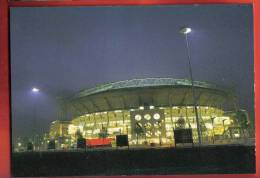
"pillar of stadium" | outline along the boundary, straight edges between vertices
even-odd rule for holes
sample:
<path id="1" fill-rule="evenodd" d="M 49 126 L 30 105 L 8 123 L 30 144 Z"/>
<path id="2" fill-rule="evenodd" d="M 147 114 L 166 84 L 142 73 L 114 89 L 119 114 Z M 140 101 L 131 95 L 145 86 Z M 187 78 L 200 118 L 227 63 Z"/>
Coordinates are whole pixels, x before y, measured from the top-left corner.
<path id="1" fill-rule="evenodd" d="M 184 31 L 188 29 L 187 27 L 180 29 L 180 33 L 184 35 L 185 36 L 185 40 L 186 44 L 187 54 L 189 66 L 189 72 L 191 83 L 191 87 L 193 98 L 193 102 L 195 113 L 197 128 L 198 135 L 199 147 L 202 143 L 201 138 L 201 132 L 199 119 L 198 114 L 197 103 L 195 94 L 194 85 L 192 70 L 191 61 L 190 46 L 189 48 L 188 33 L 190 32 L 186 32 Z"/>

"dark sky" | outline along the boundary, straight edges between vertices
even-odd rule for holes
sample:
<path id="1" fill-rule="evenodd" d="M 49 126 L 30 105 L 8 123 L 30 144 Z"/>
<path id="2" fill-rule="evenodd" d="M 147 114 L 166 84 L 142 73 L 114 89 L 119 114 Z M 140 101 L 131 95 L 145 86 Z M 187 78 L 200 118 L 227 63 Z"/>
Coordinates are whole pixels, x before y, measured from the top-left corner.
<path id="1" fill-rule="evenodd" d="M 50 122 L 57 119 L 57 105 L 54 98 L 65 93 L 71 93 L 103 83 L 136 78 L 157 77 L 188 78 L 188 67 L 184 36 L 179 34 L 179 28 L 186 25 L 192 28 L 192 32 L 189 36 L 191 49 L 193 73 L 196 80 L 208 81 L 226 88 L 234 88 L 239 98 L 240 107 L 248 110 L 252 117 L 253 111 L 253 48 L 252 7 L 248 5 L 203 6 L 112 7 L 86 7 L 56 8 L 11 8 L 11 66 L 12 88 L 12 120 L 14 136 L 25 136 L 33 132 L 32 116 L 35 108 L 37 117 L 37 128 L 48 132 Z M 41 93 L 34 96 L 30 90 L 33 86 L 41 88 Z"/>

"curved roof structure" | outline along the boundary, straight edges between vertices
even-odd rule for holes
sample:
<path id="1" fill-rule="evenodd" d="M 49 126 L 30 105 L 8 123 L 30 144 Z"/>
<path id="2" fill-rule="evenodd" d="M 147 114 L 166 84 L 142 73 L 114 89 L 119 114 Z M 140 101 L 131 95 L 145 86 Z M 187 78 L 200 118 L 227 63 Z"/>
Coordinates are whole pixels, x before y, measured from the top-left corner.
<path id="1" fill-rule="evenodd" d="M 186 86 L 190 87 L 191 85 L 191 81 L 186 79 L 182 79 L 164 78 L 147 78 L 143 79 L 136 79 L 121 81 L 116 82 L 112 83 L 109 83 L 97 86 L 96 87 L 84 90 L 75 95 L 74 98 L 78 98 L 87 96 L 102 92 L 115 90 L 124 89 L 138 88 L 151 87 L 173 86 Z M 194 81 L 194 87 L 207 88 L 209 89 L 222 90 L 219 88 L 215 85 L 204 82 L 198 81 Z"/>
<path id="2" fill-rule="evenodd" d="M 191 86 L 191 81 L 186 79 L 158 78 L 147 78 L 145 79 L 136 79 L 116 82 L 102 85 L 89 89 L 83 90 L 73 96 L 68 102 L 67 109 L 75 116 L 83 115 L 83 114 L 106 111 L 125 109 L 137 108 L 144 105 L 152 105 L 156 107 L 177 106 L 193 105 L 193 100 Z M 232 95 L 228 92 L 219 88 L 215 85 L 204 82 L 194 81 L 194 86 L 197 104 L 201 106 L 224 107 L 228 101 L 232 101 Z"/>

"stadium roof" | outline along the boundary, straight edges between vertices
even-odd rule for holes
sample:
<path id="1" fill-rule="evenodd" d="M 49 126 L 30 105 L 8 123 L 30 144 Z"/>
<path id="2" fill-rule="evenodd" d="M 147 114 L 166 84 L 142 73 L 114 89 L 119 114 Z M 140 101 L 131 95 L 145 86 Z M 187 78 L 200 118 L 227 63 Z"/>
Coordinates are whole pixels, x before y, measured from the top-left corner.
<path id="1" fill-rule="evenodd" d="M 144 79 L 137 79 L 122 81 L 100 85 L 99 86 L 81 91 L 73 96 L 67 103 L 66 108 L 75 116 L 90 113 L 123 109 L 137 108 L 144 105 L 152 105 L 156 107 L 175 106 L 188 106 L 193 105 L 193 100 L 191 86 L 191 81 L 186 79 L 158 78 L 148 78 Z M 230 93 L 214 85 L 204 82 L 194 81 L 194 87 L 196 96 L 197 104 L 201 106 L 224 107 L 226 106 L 227 102 L 233 101 L 233 95 Z"/>
<path id="2" fill-rule="evenodd" d="M 87 96 L 102 92 L 114 90 L 132 88 L 137 88 L 152 87 L 171 86 L 186 86 L 190 87 L 191 85 L 191 81 L 186 79 L 181 79 L 163 78 L 147 78 L 143 79 L 136 79 L 121 81 L 116 82 L 112 83 L 109 83 L 97 86 L 96 87 L 84 90 L 75 95 L 74 98 L 84 97 Z M 194 81 L 194 86 L 196 87 L 212 89 L 221 90 L 220 88 L 219 88 L 215 85 L 204 82 L 198 81 Z"/>

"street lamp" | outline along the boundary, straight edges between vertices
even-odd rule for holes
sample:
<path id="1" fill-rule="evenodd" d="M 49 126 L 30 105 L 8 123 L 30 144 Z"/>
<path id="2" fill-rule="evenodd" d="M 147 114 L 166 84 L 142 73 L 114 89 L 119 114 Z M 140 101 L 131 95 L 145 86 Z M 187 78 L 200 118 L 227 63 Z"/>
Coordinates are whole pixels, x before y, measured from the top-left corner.
<path id="1" fill-rule="evenodd" d="M 181 28 L 180 33 L 185 34 L 187 34 L 191 32 L 192 31 L 191 28 L 185 27 L 183 28 Z"/>
<path id="2" fill-rule="evenodd" d="M 189 73 L 191 82 L 191 86 L 193 98 L 193 102 L 195 113 L 197 128 L 198 135 L 199 147 L 201 144 L 201 130 L 199 120 L 198 114 L 197 103 L 195 95 L 194 84 L 192 70 L 191 61 L 190 46 L 189 48 L 188 34 L 192 31 L 191 28 L 185 27 L 183 28 L 181 28 L 179 32 L 185 36 L 186 46 L 188 58 L 189 68 Z"/>
<path id="3" fill-rule="evenodd" d="M 36 93 L 40 92 L 40 89 L 39 89 L 35 87 L 34 87 L 30 90 L 34 93 Z"/>
<path id="4" fill-rule="evenodd" d="M 36 101 L 34 101 L 33 112 L 33 139 L 35 149 L 36 147 L 36 143 L 38 143 L 36 140 L 36 128 L 37 130 L 36 123 Z M 40 89 L 35 87 L 34 86 L 31 90 L 33 94 L 36 94 L 40 92 Z"/>

